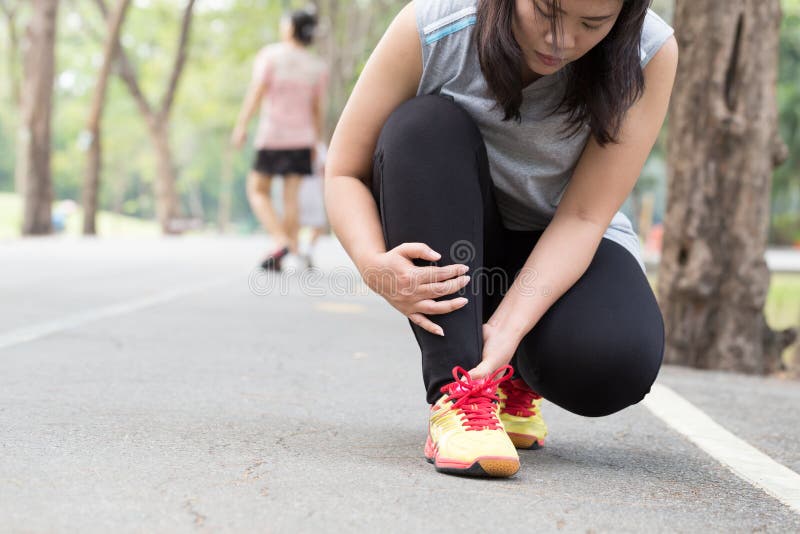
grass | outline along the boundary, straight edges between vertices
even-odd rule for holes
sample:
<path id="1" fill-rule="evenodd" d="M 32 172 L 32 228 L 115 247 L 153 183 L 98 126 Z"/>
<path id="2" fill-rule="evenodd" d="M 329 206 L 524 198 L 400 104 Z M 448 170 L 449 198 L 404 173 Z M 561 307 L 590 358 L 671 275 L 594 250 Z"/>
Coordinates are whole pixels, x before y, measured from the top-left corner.
<path id="1" fill-rule="evenodd" d="M 22 203 L 17 195 L 10 193 L 0 193 L 0 239 L 5 239 L 19 236 L 22 217 Z"/>

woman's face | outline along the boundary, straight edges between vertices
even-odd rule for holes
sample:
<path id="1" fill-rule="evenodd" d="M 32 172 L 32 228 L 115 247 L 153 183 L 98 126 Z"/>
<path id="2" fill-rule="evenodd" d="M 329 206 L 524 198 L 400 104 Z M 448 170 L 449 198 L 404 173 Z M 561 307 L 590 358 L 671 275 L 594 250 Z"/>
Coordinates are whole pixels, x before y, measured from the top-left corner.
<path id="1" fill-rule="evenodd" d="M 570 62 L 577 60 L 602 40 L 611 30 L 622 8 L 623 0 L 560 0 L 560 9 L 561 41 L 554 52 L 554 38 L 551 28 L 552 17 L 560 15 L 552 9 L 550 0 L 516 0 L 516 11 L 513 23 L 514 35 L 524 55 L 524 61 L 533 72 L 543 75 L 553 74 Z"/>

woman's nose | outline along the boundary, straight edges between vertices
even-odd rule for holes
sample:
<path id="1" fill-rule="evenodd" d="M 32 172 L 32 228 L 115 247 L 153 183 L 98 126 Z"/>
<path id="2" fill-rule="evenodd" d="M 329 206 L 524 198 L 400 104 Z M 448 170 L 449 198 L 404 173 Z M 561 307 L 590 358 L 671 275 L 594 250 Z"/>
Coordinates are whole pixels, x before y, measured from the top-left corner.
<path id="1" fill-rule="evenodd" d="M 572 50 L 575 46 L 575 40 L 571 33 L 566 31 L 561 34 L 561 41 L 557 48 L 560 50 Z M 552 46 L 554 41 L 553 31 L 548 31 L 545 36 L 545 40 L 546 44 Z"/>

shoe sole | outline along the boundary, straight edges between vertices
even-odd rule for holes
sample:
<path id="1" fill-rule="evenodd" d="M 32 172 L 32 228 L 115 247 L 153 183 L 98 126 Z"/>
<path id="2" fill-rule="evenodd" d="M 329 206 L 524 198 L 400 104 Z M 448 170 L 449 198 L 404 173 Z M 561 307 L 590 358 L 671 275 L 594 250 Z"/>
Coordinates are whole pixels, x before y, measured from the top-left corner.
<path id="1" fill-rule="evenodd" d="M 450 467 L 440 465 L 436 459 L 432 458 L 425 458 L 429 463 L 433 464 L 436 471 L 445 474 L 461 475 L 481 477 L 510 477 L 519 471 L 520 466 L 519 461 L 511 458 L 501 457 L 482 457 L 477 459 L 474 463 L 466 466 Z"/>
<path id="2" fill-rule="evenodd" d="M 514 458 L 499 456 L 486 456 L 480 457 L 470 464 L 453 460 L 445 460 L 439 459 L 436 455 L 431 453 L 430 437 L 426 443 L 425 459 L 434 466 L 437 472 L 447 474 L 486 477 L 510 477 L 519 471 L 520 467 L 520 463 L 518 458 Z"/>
<path id="3" fill-rule="evenodd" d="M 261 269 L 265 271 L 272 271 L 279 272 L 282 270 L 281 265 L 273 260 L 267 260 L 260 264 Z"/>
<path id="4" fill-rule="evenodd" d="M 533 436 L 514 433 L 508 433 L 508 435 L 515 447 L 519 449 L 532 450 L 536 450 L 541 449 L 544 445 L 544 439 L 540 439 Z"/>
<path id="5" fill-rule="evenodd" d="M 288 250 L 285 246 L 282 250 L 277 252 L 287 251 L 279 256 L 271 255 L 266 258 L 262 261 L 260 265 L 263 270 L 268 271 L 282 271 L 282 262 L 284 258 L 288 253 Z"/>

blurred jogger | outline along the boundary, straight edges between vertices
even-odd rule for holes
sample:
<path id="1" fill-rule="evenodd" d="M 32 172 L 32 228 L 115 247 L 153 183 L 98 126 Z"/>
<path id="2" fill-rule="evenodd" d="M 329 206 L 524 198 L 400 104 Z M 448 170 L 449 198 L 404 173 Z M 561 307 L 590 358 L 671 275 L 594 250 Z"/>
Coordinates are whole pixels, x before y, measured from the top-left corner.
<path id="1" fill-rule="evenodd" d="M 317 19 L 314 13 L 304 10 L 297 10 L 283 15 L 280 25 L 281 41 L 266 46 L 259 51 L 255 59 L 251 82 L 231 138 L 234 147 L 241 148 L 246 140 L 248 122 L 260 105 L 260 115 L 254 142 L 256 153 L 247 181 L 247 196 L 254 213 L 273 241 L 273 248 L 260 263 L 264 269 L 281 270 L 281 260 L 289 253 L 298 254 L 299 208 L 300 180 L 313 174 L 312 164 L 316 146 L 321 136 L 329 71 L 322 59 L 308 49 L 313 42 Z M 274 175 L 283 176 L 283 219 L 279 219 L 272 202 L 271 183 Z"/>

